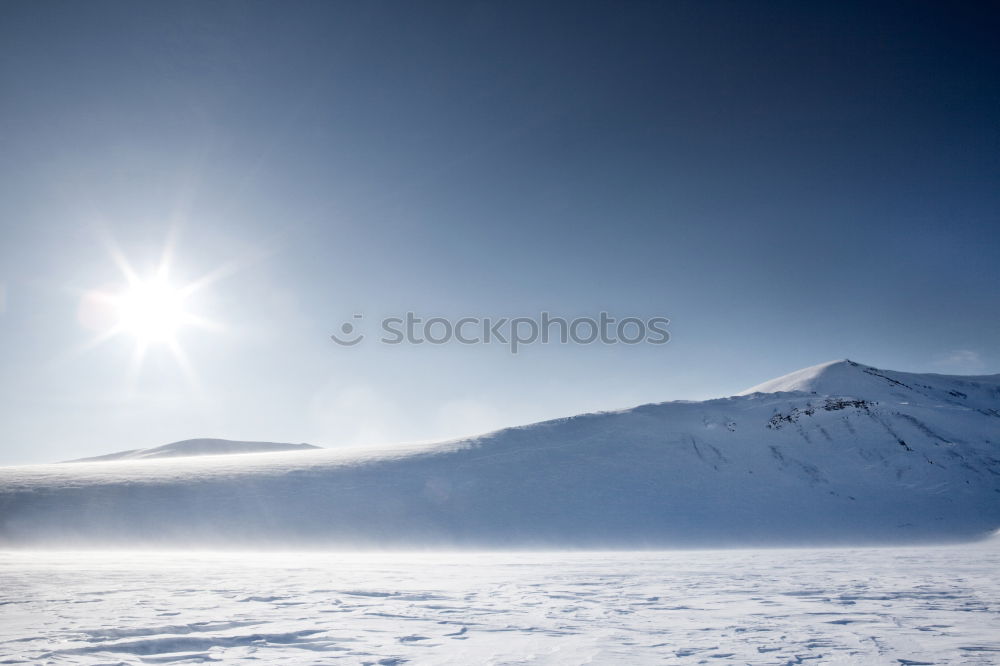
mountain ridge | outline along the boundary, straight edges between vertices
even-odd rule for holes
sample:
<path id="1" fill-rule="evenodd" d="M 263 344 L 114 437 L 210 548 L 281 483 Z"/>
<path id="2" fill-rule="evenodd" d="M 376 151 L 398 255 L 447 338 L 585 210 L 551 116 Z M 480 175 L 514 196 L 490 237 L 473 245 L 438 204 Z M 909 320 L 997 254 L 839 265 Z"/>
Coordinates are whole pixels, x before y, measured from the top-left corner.
<path id="1" fill-rule="evenodd" d="M 928 378 L 935 382 L 959 385 L 980 384 L 994 385 L 1000 388 L 1000 374 L 984 375 L 956 375 L 932 373 L 913 373 L 880 369 L 855 362 L 849 359 L 840 359 L 801 369 L 741 391 L 735 396 L 744 396 L 754 393 L 799 392 L 830 394 L 862 390 L 856 383 L 851 384 L 851 380 L 864 379 L 865 375 L 872 378 L 875 384 L 885 387 L 913 388 L 914 385 L 930 388 L 926 383 Z"/>
<path id="2" fill-rule="evenodd" d="M 775 389 L 705 401 L 650 404 L 620 411 L 583 414 L 445 442 L 358 449 L 316 449 L 268 453 L 0 468 L 0 544 L 238 545 L 260 547 L 436 547 L 587 548 L 906 543 L 972 540 L 988 535 L 1000 526 L 1000 378 L 899 373 L 843 361 L 811 367 L 761 385 Z"/>

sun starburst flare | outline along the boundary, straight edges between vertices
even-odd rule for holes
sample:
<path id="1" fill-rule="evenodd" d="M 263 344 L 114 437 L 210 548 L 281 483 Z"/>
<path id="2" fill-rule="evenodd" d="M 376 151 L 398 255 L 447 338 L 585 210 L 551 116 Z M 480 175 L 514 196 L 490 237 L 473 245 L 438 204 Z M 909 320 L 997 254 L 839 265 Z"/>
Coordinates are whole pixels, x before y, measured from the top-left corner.
<path id="1" fill-rule="evenodd" d="M 179 283 L 171 279 L 170 272 L 173 250 L 172 243 L 168 243 L 158 268 L 147 276 L 140 275 L 117 247 L 109 241 L 111 254 L 124 279 L 124 283 L 116 287 L 85 292 L 81 300 L 79 319 L 84 327 L 96 331 L 97 335 L 85 345 L 84 349 L 93 348 L 115 338 L 130 338 L 135 342 L 129 376 L 133 379 L 140 373 L 145 356 L 153 348 L 164 348 L 172 354 L 181 369 L 193 384 L 197 384 L 193 369 L 181 345 L 181 333 L 190 328 L 217 330 L 222 328 L 219 324 L 194 312 L 191 303 L 191 296 L 230 271 L 230 267 L 222 267 L 192 281 Z"/>

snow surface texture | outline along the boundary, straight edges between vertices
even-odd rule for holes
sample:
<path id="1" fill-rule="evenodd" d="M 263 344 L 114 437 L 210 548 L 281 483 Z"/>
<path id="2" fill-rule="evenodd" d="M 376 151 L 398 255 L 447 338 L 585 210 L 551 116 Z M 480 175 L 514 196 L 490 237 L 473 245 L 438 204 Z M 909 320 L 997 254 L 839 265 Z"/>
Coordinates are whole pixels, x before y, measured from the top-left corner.
<path id="1" fill-rule="evenodd" d="M 1000 546 L 989 542 L 970 546 L 837 550 L 681 551 L 669 553 L 427 554 L 358 555 L 289 553 L 266 555 L 215 554 L 0 552 L 0 614 L 0 663 L 92 664 L 195 663 L 208 661 L 309 664 L 660 664 L 994 664 L 1000 662 Z"/>
<path id="2" fill-rule="evenodd" d="M 1000 526 L 1000 376 L 964 377 L 884 371 L 845 360 L 797 372 L 733 397 L 702 402 L 673 402 L 556 420 L 438 444 L 64 464 L 0 468 L 0 545 L 83 545 L 438 548 L 628 548 L 940 542 L 981 538 Z"/>
<path id="3" fill-rule="evenodd" d="M 66 462 L 100 462 L 105 461 L 185 457 L 209 455 L 226 455 L 246 453 L 257 453 L 321 448 L 308 444 L 296 444 L 265 442 L 248 442 L 219 439 L 193 439 L 176 442 L 154 448 L 129 450 L 105 455 L 68 461 Z"/>

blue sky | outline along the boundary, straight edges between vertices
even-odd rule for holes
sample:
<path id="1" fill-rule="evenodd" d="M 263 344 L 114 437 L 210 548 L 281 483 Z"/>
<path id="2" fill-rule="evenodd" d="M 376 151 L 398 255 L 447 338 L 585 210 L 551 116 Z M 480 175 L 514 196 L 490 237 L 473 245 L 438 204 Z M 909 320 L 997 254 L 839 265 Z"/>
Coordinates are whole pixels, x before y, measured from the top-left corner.
<path id="1" fill-rule="evenodd" d="M 999 17 L 982 6 L 862 3 L 105 3 L 7 2 L 0 7 L 0 368 L 0 463 L 43 462 L 204 436 L 335 445 L 449 437 L 590 410 L 726 395 L 804 366 L 842 357 L 900 370 L 970 373 L 1000 372 L 1000 219 L 1000 55 L 993 42 Z M 662 346 L 534 345 L 514 357 L 501 346 L 335 346 L 327 337 L 356 312 L 368 321 L 412 311 L 428 316 L 537 316 L 542 310 L 565 316 L 670 317 L 671 343 Z M 164 347 L 151 347 L 137 370 L 127 333 L 88 347 L 96 332 L 80 320 L 86 293 L 118 288 L 124 280 L 108 249 L 113 242 L 141 276 L 153 271 L 166 244 L 175 248 L 171 280 L 179 286 L 224 268 L 187 306 L 219 327 L 178 331 L 188 370 Z"/>

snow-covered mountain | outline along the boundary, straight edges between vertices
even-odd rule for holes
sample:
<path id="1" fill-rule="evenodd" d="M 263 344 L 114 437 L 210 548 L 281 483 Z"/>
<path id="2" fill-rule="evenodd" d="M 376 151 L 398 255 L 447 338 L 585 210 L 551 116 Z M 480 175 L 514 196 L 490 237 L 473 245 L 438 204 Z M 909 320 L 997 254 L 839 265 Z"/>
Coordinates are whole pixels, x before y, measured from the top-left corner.
<path id="1" fill-rule="evenodd" d="M 1000 375 L 966 377 L 886 371 L 840 360 L 796 372 L 728 398 L 697 402 L 671 402 L 555 420 L 437 444 L 358 449 L 318 449 L 239 455 L 147 459 L 0 468 L 0 541 L 9 544 L 84 544 L 435 547 L 641 547 L 879 543 L 968 540 L 987 535 L 1000 527 Z"/>
<path id="2" fill-rule="evenodd" d="M 253 442 L 206 438 L 179 441 L 158 447 L 142 449 L 134 449 L 98 456 L 66 461 L 71 463 L 86 462 L 102 462 L 118 460 L 132 460 L 213 455 L 224 455 L 310 449 L 316 449 L 321 447 L 303 443 L 298 444 L 267 442 Z"/>

